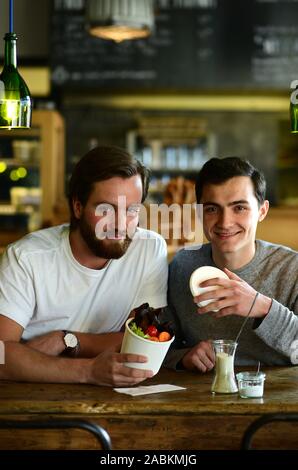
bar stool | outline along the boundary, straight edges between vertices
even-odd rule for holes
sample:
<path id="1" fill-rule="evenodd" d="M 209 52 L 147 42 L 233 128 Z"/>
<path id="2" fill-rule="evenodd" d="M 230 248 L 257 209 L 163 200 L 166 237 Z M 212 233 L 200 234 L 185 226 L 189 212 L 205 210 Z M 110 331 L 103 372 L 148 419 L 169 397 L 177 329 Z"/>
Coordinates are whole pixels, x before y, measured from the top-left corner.
<path id="1" fill-rule="evenodd" d="M 100 444 L 103 450 L 111 450 L 112 446 L 110 437 L 107 431 L 99 425 L 94 423 L 82 420 L 74 419 L 70 420 L 66 419 L 54 419 L 52 420 L 44 420 L 46 421 L 38 420 L 27 421 L 7 420 L 0 420 L 0 429 L 61 429 L 78 428 L 87 431 L 95 436 L 97 440 Z"/>
<path id="2" fill-rule="evenodd" d="M 279 413 L 273 414 L 263 415 L 259 418 L 252 422 L 248 427 L 244 433 L 241 444 L 241 450 L 251 450 L 251 442 L 254 435 L 260 428 L 269 423 L 276 422 L 298 422 L 298 413 Z"/>

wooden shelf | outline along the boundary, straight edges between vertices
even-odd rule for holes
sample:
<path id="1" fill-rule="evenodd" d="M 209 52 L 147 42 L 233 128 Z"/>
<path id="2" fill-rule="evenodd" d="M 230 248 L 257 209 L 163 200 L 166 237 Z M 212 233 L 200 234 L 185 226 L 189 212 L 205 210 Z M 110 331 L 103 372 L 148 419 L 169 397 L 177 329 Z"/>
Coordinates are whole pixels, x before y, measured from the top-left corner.
<path id="1" fill-rule="evenodd" d="M 37 138 L 35 137 L 40 138 L 40 130 L 37 128 L 33 127 L 29 129 L 21 129 L 5 130 L 1 130 L 1 138 L 6 137 L 13 139 L 16 137 L 21 137 L 27 140 L 27 139 L 32 137 Z M 37 112 L 39 111 L 35 111 L 35 113 Z"/>
<path id="2" fill-rule="evenodd" d="M 0 162 L 2 162 L 6 164 L 8 166 L 19 167 L 34 168 L 38 168 L 40 167 L 40 163 L 34 162 L 28 162 L 11 158 L 1 158 L 0 156 Z"/>
<path id="3" fill-rule="evenodd" d="M 34 209 L 30 207 L 32 204 L 39 213 L 40 223 L 40 227 L 53 225 L 56 217 L 55 213 L 57 204 L 61 201 L 65 199 L 64 184 L 64 163 L 65 159 L 64 140 L 65 136 L 64 125 L 64 121 L 61 115 L 55 110 L 34 110 L 32 116 L 32 128 L 28 130 L 24 130 L 2 131 L 0 135 L 1 141 L 10 140 L 11 145 L 15 141 L 22 140 L 26 141 L 38 140 L 38 147 L 36 150 L 36 154 L 32 155 L 31 160 L 26 161 L 20 158 L 0 158 L 0 161 L 5 163 L 9 167 L 16 167 L 21 166 L 30 169 L 39 171 L 39 187 L 41 190 L 41 199 L 39 203 L 27 203 L 22 206 L 13 205 L 8 202 L 0 203 L 0 215 L 4 217 L 22 214 L 26 214 L 30 216 Z M 25 233 L 16 225 L 14 237 L 14 231 L 6 236 L 3 241 L 0 235 L 0 246 L 4 246 L 19 238 Z"/>
<path id="4" fill-rule="evenodd" d="M 21 209 L 11 204 L 1 204 L 0 202 L 0 215 L 7 215 L 30 214 L 33 212 L 33 208 L 30 206 L 25 207 Z"/>

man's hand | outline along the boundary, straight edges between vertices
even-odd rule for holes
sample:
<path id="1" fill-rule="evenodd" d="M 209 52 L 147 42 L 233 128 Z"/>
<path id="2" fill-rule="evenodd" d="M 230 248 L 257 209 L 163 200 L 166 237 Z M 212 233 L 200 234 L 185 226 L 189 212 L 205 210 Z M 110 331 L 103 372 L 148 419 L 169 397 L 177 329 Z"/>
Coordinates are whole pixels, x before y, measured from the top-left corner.
<path id="1" fill-rule="evenodd" d="M 194 297 L 194 302 L 197 303 L 206 300 L 214 299 L 214 301 L 204 307 L 198 308 L 197 312 L 200 314 L 204 314 L 210 312 L 216 318 L 232 315 L 246 316 L 255 298 L 257 291 L 235 274 L 225 268 L 224 270 L 230 279 L 214 278 L 200 284 L 200 287 L 218 286 L 217 290 L 210 291 Z M 271 306 L 272 299 L 259 293 L 258 297 L 250 314 L 251 317 L 257 317 L 261 318 L 267 315 Z M 218 310 L 218 312 L 211 312 L 214 310 Z"/>
<path id="2" fill-rule="evenodd" d="M 192 370 L 198 370 L 204 373 L 212 370 L 215 364 L 215 354 L 212 346 L 210 341 L 201 341 L 184 356 L 182 360 L 182 363 L 185 369 Z"/>
<path id="3" fill-rule="evenodd" d="M 117 387 L 134 385 L 144 380 L 153 376 L 153 372 L 149 370 L 133 368 L 128 367 L 123 364 L 126 362 L 137 362 L 142 363 L 147 362 L 147 357 L 135 354 L 122 354 L 109 351 L 105 351 L 97 356 L 97 357 L 91 360 L 91 366 L 90 375 L 87 379 L 87 383 L 92 383 L 98 385 L 103 385 Z"/>
<path id="4" fill-rule="evenodd" d="M 63 331 L 53 331 L 46 334 L 39 336 L 28 341 L 26 343 L 27 346 L 40 352 L 52 356 L 57 356 L 61 354 L 65 349 L 65 344 L 63 340 L 64 335 Z"/>

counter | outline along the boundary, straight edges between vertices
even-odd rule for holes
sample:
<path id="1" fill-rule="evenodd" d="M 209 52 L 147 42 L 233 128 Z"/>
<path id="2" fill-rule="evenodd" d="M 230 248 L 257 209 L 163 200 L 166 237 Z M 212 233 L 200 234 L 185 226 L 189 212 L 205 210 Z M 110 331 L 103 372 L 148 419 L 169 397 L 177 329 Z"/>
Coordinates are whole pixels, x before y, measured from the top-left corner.
<path id="1" fill-rule="evenodd" d="M 266 375 L 264 398 L 242 399 L 237 394 L 212 396 L 210 391 L 213 374 L 204 374 L 161 370 L 158 375 L 143 384 L 167 383 L 183 386 L 186 390 L 132 397 L 114 392 L 111 388 L 86 385 L 56 384 L 33 384 L 9 382 L 0 382 L 0 419 L 16 419 L 20 420 L 62 418 L 73 418 L 89 420 L 101 425 L 110 433 L 113 449 L 167 449 L 171 450 L 184 449 L 239 449 L 242 435 L 250 423 L 263 414 L 298 412 L 298 367 L 266 369 Z M 39 431 L 29 430 L 9 431 L 1 430 L 0 435 L 0 449 L 46 449 L 61 449 L 65 448 L 86 449 L 94 449 L 98 447 L 96 440 L 86 432 L 79 430 Z M 275 423 L 264 428 L 258 433 L 253 447 L 298 449 L 298 423 Z"/>

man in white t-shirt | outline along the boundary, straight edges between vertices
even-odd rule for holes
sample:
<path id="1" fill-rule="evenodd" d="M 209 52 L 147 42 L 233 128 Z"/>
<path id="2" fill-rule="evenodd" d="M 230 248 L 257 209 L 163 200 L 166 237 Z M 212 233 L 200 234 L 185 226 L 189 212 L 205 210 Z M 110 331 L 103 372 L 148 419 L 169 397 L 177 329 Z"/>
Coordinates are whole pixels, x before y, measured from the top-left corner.
<path id="1" fill-rule="evenodd" d="M 157 234 L 137 227 L 140 208 L 148 189 L 148 174 L 146 169 L 125 151 L 116 147 L 97 147 L 86 154 L 75 167 L 69 186 L 70 225 L 63 225 L 31 233 L 21 240 L 9 246 L 0 261 L 0 340 L 5 341 L 5 364 L 0 366 L 0 378 L 27 381 L 50 382 L 80 382 L 108 385 L 125 386 L 137 383 L 152 375 L 151 371 L 126 367 L 123 362 L 146 362 L 143 356 L 118 353 L 123 334 L 120 330 L 132 310 L 145 302 L 156 308 L 166 306 L 167 274 L 167 253 L 165 240 Z"/>

